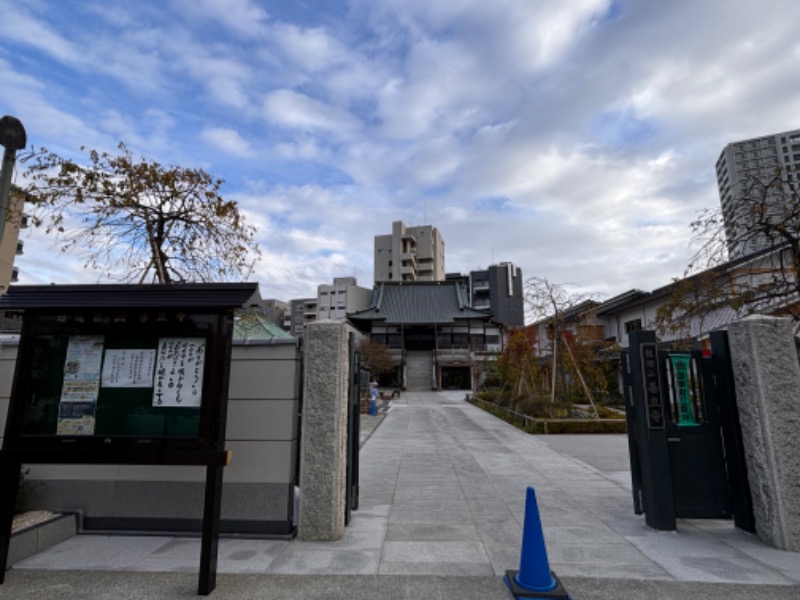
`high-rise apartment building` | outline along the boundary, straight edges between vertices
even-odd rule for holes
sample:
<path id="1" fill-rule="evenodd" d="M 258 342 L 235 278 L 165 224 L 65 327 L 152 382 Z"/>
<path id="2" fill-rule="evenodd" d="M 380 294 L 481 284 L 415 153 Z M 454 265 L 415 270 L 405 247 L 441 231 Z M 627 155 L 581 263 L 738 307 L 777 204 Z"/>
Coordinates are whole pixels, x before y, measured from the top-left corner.
<path id="1" fill-rule="evenodd" d="M 771 242 L 762 236 L 750 235 L 757 218 L 764 217 L 760 202 L 757 207 L 752 199 L 747 198 L 749 184 L 755 176 L 766 182 L 775 176 L 776 168 L 780 167 L 786 181 L 796 181 L 800 172 L 800 129 L 731 143 L 723 149 L 716 164 L 716 170 L 729 256 L 731 260 L 742 257 L 769 246 Z M 766 214 L 772 214 L 779 220 L 783 212 L 786 196 L 785 190 L 777 189 L 766 197 Z"/>
<path id="2" fill-rule="evenodd" d="M 402 221 L 397 221 L 392 224 L 392 234 L 375 236 L 374 265 L 374 283 L 385 282 L 416 281 L 445 281 L 444 254 L 444 242 L 438 230 L 431 225 L 407 227 Z"/>

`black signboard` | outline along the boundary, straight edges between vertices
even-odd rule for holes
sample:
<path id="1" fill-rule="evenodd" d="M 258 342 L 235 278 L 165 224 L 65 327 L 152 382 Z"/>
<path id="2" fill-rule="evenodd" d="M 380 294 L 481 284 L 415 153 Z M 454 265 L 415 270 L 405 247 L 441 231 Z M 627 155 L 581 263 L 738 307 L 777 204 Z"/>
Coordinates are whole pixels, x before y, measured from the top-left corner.
<path id="1" fill-rule="evenodd" d="M 640 345 L 642 372 L 644 387 L 645 400 L 648 429 L 664 429 L 664 410 L 661 400 L 659 380 L 657 350 L 655 343 L 641 343 Z"/>

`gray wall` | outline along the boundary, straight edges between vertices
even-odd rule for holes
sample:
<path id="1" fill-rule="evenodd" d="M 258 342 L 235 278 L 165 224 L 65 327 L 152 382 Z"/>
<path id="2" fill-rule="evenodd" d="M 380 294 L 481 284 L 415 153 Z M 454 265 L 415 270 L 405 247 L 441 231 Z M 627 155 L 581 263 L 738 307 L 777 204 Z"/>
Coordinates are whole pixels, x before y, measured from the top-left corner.
<path id="1" fill-rule="evenodd" d="M 226 448 L 232 451 L 232 464 L 225 468 L 222 507 L 223 531 L 269 535 L 289 535 L 294 517 L 294 489 L 298 456 L 299 375 L 300 366 L 295 339 L 267 345 L 234 345 L 230 380 Z M 86 528 L 172 531 L 199 530 L 205 474 L 203 467 L 87 465 L 31 465 L 24 500 L 28 508 L 62 511 L 81 510 Z M 4 430 L 17 347 L 7 343 L 0 351 L 0 423 Z"/>

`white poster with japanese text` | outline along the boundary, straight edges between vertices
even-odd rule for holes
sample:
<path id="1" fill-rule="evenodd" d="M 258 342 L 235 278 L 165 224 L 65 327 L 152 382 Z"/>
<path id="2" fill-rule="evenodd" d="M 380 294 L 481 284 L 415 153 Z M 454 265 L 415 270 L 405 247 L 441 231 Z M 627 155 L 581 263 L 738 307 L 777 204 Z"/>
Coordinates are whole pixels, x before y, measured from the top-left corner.
<path id="1" fill-rule="evenodd" d="M 159 338 L 158 353 L 154 381 L 153 406 L 160 407 L 200 407 L 202 399 L 203 376 L 205 352 L 205 338 Z"/>
<path id="2" fill-rule="evenodd" d="M 102 386 L 112 388 L 146 388 L 153 387 L 153 378 L 156 350 L 152 349 L 110 349 L 105 352 L 102 374 Z"/>

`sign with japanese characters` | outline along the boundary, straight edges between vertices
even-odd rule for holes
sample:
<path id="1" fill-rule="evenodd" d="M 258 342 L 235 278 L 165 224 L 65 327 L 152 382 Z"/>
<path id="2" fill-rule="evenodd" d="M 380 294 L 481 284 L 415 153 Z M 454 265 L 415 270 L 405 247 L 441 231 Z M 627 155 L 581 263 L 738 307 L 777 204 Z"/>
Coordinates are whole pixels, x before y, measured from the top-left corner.
<path id="1" fill-rule="evenodd" d="M 102 387 L 135 388 L 148 388 L 153 386 L 153 373 L 156 353 L 154 349 L 110 349 L 105 352 L 102 375 Z"/>
<path id="2" fill-rule="evenodd" d="M 647 414 L 647 422 L 650 429 L 664 429 L 664 412 L 661 400 L 658 369 L 658 365 L 657 348 L 655 343 L 642 343 L 640 345 L 642 372 L 644 386 L 645 402 L 645 406 Z"/>
<path id="3" fill-rule="evenodd" d="M 153 407 L 201 407 L 202 396 L 203 376 L 206 346 L 204 338 L 159 338 L 158 353 L 153 390 Z"/>

